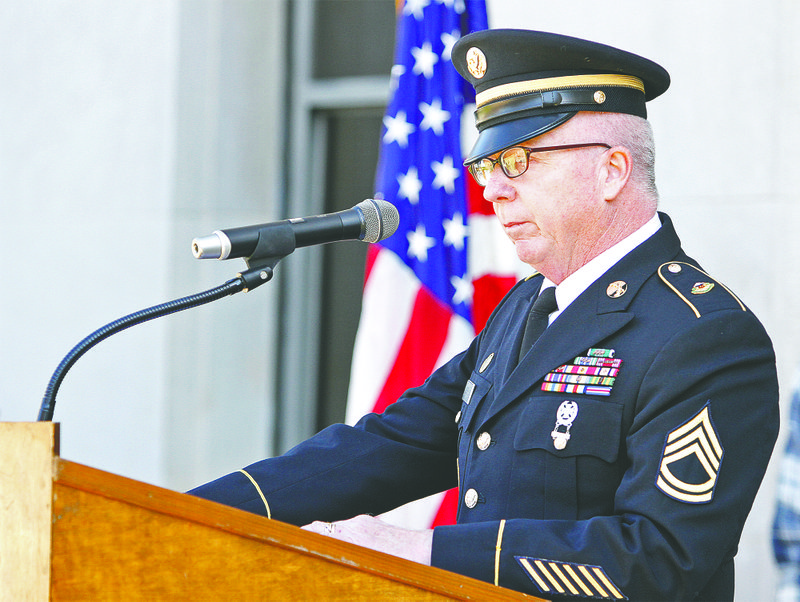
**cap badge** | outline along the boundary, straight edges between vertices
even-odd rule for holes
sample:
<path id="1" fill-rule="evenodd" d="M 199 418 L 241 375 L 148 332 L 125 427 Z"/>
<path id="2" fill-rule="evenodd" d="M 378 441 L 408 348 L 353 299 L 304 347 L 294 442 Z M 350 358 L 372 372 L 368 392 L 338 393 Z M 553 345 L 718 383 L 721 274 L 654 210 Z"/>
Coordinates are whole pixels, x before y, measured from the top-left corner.
<path id="1" fill-rule="evenodd" d="M 559 450 L 563 450 L 566 446 L 571 436 L 570 429 L 578 414 L 579 408 L 577 403 L 566 399 L 559 407 L 557 411 L 556 424 L 551 434 L 555 449 Z"/>
<path id="2" fill-rule="evenodd" d="M 467 68 L 470 74 L 477 79 L 481 79 L 486 74 L 487 66 L 486 58 L 483 52 L 477 47 L 471 47 L 466 54 Z"/>
<path id="3" fill-rule="evenodd" d="M 710 282 L 698 282 L 694 284 L 691 290 L 691 294 L 696 295 L 701 295 L 707 293 L 713 289 L 715 285 Z"/>
<path id="4" fill-rule="evenodd" d="M 623 281 L 616 281 L 609 284 L 606 291 L 607 296 L 611 298 L 618 298 L 624 295 L 627 291 L 627 283 Z"/>

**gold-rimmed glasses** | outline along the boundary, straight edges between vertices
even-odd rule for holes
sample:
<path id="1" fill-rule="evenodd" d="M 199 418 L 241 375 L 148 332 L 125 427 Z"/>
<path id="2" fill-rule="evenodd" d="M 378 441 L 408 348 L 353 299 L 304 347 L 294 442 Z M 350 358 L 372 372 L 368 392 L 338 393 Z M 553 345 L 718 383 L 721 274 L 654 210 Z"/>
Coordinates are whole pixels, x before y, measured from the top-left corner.
<path id="1" fill-rule="evenodd" d="M 485 186 L 495 166 L 499 164 L 504 174 L 511 179 L 521 176 L 528 168 L 530 154 L 534 153 L 577 149 L 591 147 L 602 147 L 610 150 L 611 146 L 605 143 L 594 142 L 532 148 L 519 146 L 510 147 L 502 151 L 496 159 L 484 158 L 469 165 L 468 169 L 476 181 L 481 186 Z"/>

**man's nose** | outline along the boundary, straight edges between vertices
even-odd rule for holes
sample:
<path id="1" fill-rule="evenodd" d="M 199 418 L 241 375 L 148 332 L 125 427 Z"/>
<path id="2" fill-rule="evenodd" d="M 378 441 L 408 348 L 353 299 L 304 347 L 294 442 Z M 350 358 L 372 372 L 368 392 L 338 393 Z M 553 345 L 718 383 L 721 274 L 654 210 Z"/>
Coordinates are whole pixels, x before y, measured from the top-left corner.
<path id="1" fill-rule="evenodd" d="M 512 200 L 515 198 L 515 189 L 510 180 L 503 172 L 499 166 L 495 166 L 494 170 L 489 175 L 483 194 L 484 198 L 488 201 L 494 203 Z"/>

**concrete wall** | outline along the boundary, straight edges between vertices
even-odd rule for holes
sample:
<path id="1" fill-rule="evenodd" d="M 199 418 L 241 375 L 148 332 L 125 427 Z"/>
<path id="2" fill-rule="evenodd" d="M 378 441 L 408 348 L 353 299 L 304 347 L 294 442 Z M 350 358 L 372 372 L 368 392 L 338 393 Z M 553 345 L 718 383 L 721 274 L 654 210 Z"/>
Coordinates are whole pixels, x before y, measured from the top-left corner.
<path id="1" fill-rule="evenodd" d="M 0 421 L 35 420 L 48 380 L 63 356 L 84 336 L 125 314 L 222 284 L 245 266 L 239 262 L 197 262 L 190 253 L 191 239 L 219 228 L 275 219 L 282 180 L 272 165 L 280 165 L 282 126 L 280 112 L 284 66 L 284 4 L 279 0 L 89 0 L 76 2 L 58 0 L 10 1 L 0 5 L 0 219 L 6 243 L 0 266 Z M 273 355 L 276 290 L 266 287 L 128 330 L 101 343 L 79 360 L 67 375 L 57 397 L 54 419 L 62 423 L 62 455 L 69 459 L 156 484 L 182 490 L 271 451 Z"/>
<path id="2" fill-rule="evenodd" d="M 796 33 L 800 27 L 800 4 L 793 0 L 769 0 L 757 3 L 744 0 L 660 1 L 619 0 L 611 4 L 580 0 L 564 3 L 522 2 L 515 0 L 489 0 L 489 27 L 514 27 L 544 30 L 596 40 L 636 52 L 661 63 L 672 75 L 672 85 L 665 95 L 650 103 L 649 116 L 655 132 L 657 151 L 657 178 L 661 196 L 661 209 L 671 215 L 685 247 L 713 275 L 734 290 L 763 321 L 776 346 L 785 416 L 793 374 L 800 361 L 800 236 L 800 147 L 796 142 L 800 133 L 800 116 L 796 100 L 800 94 L 800 48 Z M 737 559 L 737 600 L 767 600 L 773 598 L 774 570 L 770 542 L 777 463 L 783 438 L 747 524 Z"/>

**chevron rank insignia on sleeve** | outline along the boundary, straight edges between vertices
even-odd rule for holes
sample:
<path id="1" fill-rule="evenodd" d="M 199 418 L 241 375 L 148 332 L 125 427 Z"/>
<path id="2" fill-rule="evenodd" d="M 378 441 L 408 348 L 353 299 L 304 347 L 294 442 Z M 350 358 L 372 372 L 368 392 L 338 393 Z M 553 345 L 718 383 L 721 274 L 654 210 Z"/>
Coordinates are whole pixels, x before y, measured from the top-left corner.
<path id="1" fill-rule="evenodd" d="M 671 498 L 688 503 L 709 503 L 712 499 L 724 451 L 721 445 L 710 415 L 710 402 L 703 409 L 685 423 L 667 434 L 655 486 Z"/>
<path id="2" fill-rule="evenodd" d="M 516 560 L 537 587 L 542 594 L 613 600 L 628 600 L 613 583 L 601 567 L 520 556 L 515 556 Z"/>

